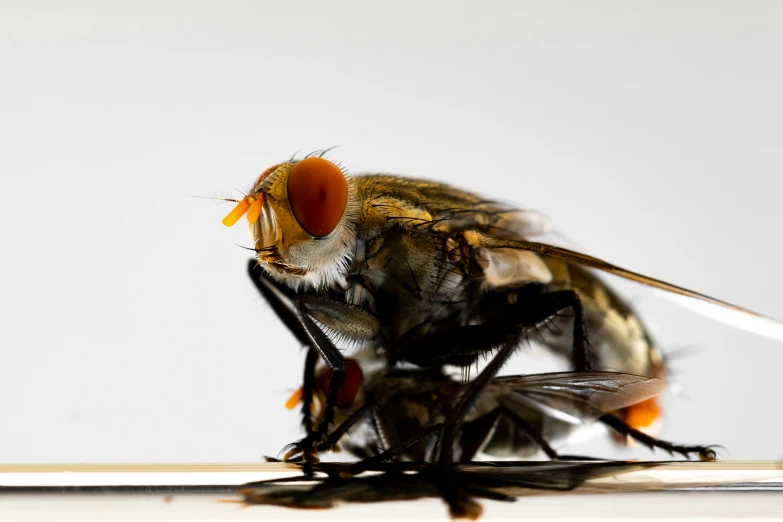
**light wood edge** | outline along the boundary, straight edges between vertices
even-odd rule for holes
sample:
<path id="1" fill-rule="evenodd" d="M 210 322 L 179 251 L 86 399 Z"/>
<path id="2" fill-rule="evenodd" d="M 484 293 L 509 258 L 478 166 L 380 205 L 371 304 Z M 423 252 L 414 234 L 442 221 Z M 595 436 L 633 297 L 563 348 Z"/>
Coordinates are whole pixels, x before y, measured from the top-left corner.
<path id="1" fill-rule="evenodd" d="M 40 464 L 20 463 L 18 464 L 0 464 L 0 473 L 53 473 L 62 472 L 85 473 L 131 473 L 136 472 L 147 473 L 152 472 L 165 473 L 210 472 L 219 473 L 242 472 L 272 472 L 277 473 L 290 471 L 298 469 L 296 466 L 284 463 L 123 463 L 68 463 L 56 464 L 48 463 Z M 674 471 L 681 470 L 744 471 L 768 471 L 783 470 L 783 461 L 736 460 L 736 461 L 700 462 L 665 462 L 665 469 Z"/>

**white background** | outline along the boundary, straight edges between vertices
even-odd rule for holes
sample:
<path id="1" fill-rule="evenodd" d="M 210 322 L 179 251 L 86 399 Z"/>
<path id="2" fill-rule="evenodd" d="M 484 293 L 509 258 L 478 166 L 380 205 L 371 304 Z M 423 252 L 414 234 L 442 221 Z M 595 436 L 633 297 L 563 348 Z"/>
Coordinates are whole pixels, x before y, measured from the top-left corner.
<path id="1" fill-rule="evenodd" d="M 382 171 L 433 178 L 540 209 L 555 218 L 558 229 L 593 253 L 622 265 L 783 319 L 780 178 L 783 165 L 783 4 L 776 2 L 347 2 L 18 2 L 0 1 L 0 236 L 1 462 L 257 461 L 298 437 L 298 416 L 282 406 L 300 380 L 303 354 L 245 279 L 248 237 L 242 226 L 227 230 L 219 223 L 229 208 L 189 196 L 213 196 L 247 188 L 260 171 L 296 152 L 341 145 L 333 155 L 353 172 Z M 696 353 L 672 361 L 687 398 L 667 395 L 666 437 L 684 442 L 723 443 L 731 458 L 769 459 L 783 454 L 778 380 L 783 359 L 780 344 L 725 327 L 649 297 L 638 302 L 666 350 L 695 346 Z M 609 456 L 629 455 L 602 441 L 573 450 Z"/>

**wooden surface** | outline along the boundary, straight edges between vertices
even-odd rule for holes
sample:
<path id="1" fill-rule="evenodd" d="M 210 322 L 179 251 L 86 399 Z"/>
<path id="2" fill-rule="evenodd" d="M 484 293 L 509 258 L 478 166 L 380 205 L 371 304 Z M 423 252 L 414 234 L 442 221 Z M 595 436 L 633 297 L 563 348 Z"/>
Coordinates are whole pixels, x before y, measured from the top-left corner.
<path id="1" fill-rule="evenodd" d="M 243 464 L 206 464 L 92 464 L 0 465 L 0 520 L 29 521 L 49 520 L 122 521 L 184 520 L 205 521 L 286 520 L 447 520 L 445 505 L 438 500 L 343 506 L 332 510 L 306 511 L 264 506 L 241 506 L 235 488 L 248 481 L 279 477 L 299 473 L 287 465 L 267 463 Z M 624 474 L 618 483 L 613 477 L 592 482 L 594 486 L 606 481 L 602 494 L 563 493 L 526 496 L 513 503 L 482 501 L 485 520 L 520 518 L 528 520 L 575 519 L 602 520 L 713 519 L 729 520 L 754 519 L 783 520 L 783 470 L 780 462 L 725 461 L 715 463 L 679 462 L 652 469 Z M 650 483 L 677 485 L 699 484 L 699 489 L 619 493 L 615 491 Z"/>

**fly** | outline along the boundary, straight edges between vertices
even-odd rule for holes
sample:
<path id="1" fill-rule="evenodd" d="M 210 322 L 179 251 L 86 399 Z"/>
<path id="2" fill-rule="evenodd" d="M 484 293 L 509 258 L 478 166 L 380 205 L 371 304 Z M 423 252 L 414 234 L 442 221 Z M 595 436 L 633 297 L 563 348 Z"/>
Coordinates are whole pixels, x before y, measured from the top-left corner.
<path id="1" fill-rule="evenodd" d="M 438 371 L 447 366 L 471 367 L 479 357 L 493 354 L 485 369 L 469 383 L 439 435 L 438 463 L 447 465 L 454 461 L 455 440 L 470 411 L 505 363 L 530 332 L 552 325 L 552 335 L 543 335 L 546 347 L 567 359 L 576 373 L 606 370 L 661 379 L 666 378 L 663 357 L 642 322 L 627 303 L 595 274 L 601 270 L 743 318 L 742 327 L 783 340 L 782 324 L 750 311 L 622 268 L 586 254 L 536 240 L 548 231 L 546 220 L 537 212 L 517 209 L 441 183 L 379 174 L 349 176 L 344 168 L 324 158 L 323 152 L 277 164 L 262 173 L 251 189 L 222 222 L 229 227 L 246 215 L 257 256 L 248 267 L 252 281 L 288 328 L 307 349 L 302 397 L 302 422 L 307 436 L 292 445 L 293 453 L 313 462 L 335 423 L 335 412 L 346 375 L 346 360 L 334 341 L 340 338 L 361 345 L 362 356 L 388 367 L 406 365 Z M 614 429 L 630 433 L 654 421 L 660 411 L 654 398 L 618 409 Z M 320 422 L 314 423 L 312 412 L 316 367 L 319 359 L 331 370 Z M 695 455 L 711 456 L 707 447 L 694 447 Z"/>
<path id="2" fill-rule="evenodd" d="M 680 445 L 650 437 L 636 430 L 629 432 L 617 427 L 614 413 L 651 400 L 665 389 L 665 382 L 654 378 L 611 372 L 563 372 L 495 377 L 477 399 L 466 415 L 454 446 L 454 459 L 461 462 L 472 461 L 480 453 L 493 457 L 528 457 L 541 451 L 553 460 L 563 459 L 552 446 L 566 440 L 578 430 L 594 421 L 599 421 L 649 446 L 686 456 L 700 450 L 704 461 L 715 457 L 709 448 Z M 340 389 L 335 410 L 335 427 L 315 450 L 323 451 L 342 447 L 355 456 L 377 462 L 391 460 L 432 461 L 436 453 L 436 435 L 469 387 L 469 383 L 462 383 L 434 368 L 384 368 L 366 375 L 356 359 L 346 358 L 345 363 L 346 378 Z M 315 425 L 322 422 L 330 370 L 322 367 L 316 374 L 312 408 L 312 421 Z M 286 404 L 292 410 L 302 396 L 301 387 Z"/>
<path id="3" fill-rule="evenodd" d="M 513 491 L 536 489 L 563 491 L 582 486 L 588 479 L 649 467 L 652 463 L 596 462 L 588 458 L 558 455 L 549 443 L 567 436 L 579 425 L 610 416 L 612 412 L 652 399 L 665 389 L 665 382 L 653 378 L 612 372 L 565 372 L 494 377 L 465 417 L 453 449 L 454 463 L 446 466 L 432 464 L 439 440 L 436 436 L 455 411 L 470 384 L 458 382 L 434 369 L 416 369 L 383 368 L 366 376 L 356 359 L 345 359 L 346 379 L 338 394 L 335 427 L 317 450 L 336 448 L 342 442 L 347 450 L 363 460 L 350 464 L 326 463 L 302 465 L 306 476 L 244 485 L 240 490 L 247 504 L 267 504 L 301 508 L 329 507 L 346 502 L 371 502 L 436 497 L 445 500 L 452 516 L 458 518 L 477 518 L 482 510 L 476 499 L 514 500 Z M 511 447 L 516 457 L 542 450 L 555 462 L 473 462 L 479 452 L 497 456 L 496 447 Z M 315 375 L 313 423 L 322 421 L 330 370 L 323 368 Z M 688 455 L 694 448 L 671 445 L 665 448 Z M 357 443 L 357 431 L 370 427 L 365 441 Z M 302 394 L 296 392 L 287 406 L 293 407 Z"/>

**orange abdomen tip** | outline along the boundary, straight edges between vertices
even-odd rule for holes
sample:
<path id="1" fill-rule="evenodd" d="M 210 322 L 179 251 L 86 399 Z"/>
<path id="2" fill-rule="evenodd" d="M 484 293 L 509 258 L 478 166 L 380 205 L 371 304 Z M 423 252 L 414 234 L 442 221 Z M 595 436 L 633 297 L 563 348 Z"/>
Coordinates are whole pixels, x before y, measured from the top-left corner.
<path id="1" fill-rule="evenodd" d="M 655 398 L 652 398 L 633 405 L 624 410 L 625 422 L 635 429 L 641 429 L 649 427 L 661 416 L 662 412 Z"/>
<path id="2" fill-rule="evenodd" d="M 301 401 L 303 396 L 303 388 L 301 387 L 294 392 L 288 399 L 285 404 L 285 407 L 290 410 L 294 409 Z"/>
<path id="3" fill-rule="evenodd" d="M 237 203 L 237 205 L 226 216 L 222 221 L 225 226 L 230 227 L 234 225 L 245 213 L 247 213 L 251 206 L 251 202 L 249 197 L 245 197 Z"/>

